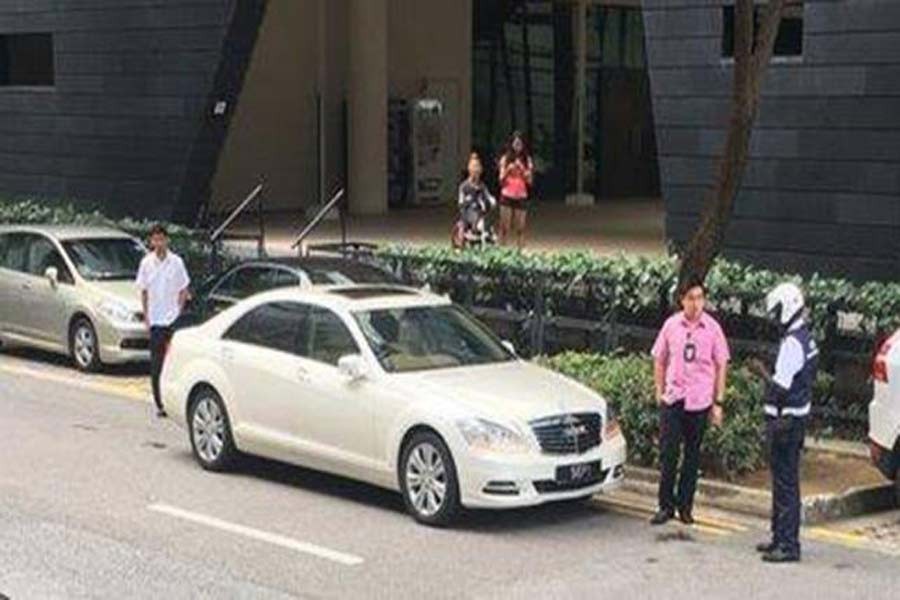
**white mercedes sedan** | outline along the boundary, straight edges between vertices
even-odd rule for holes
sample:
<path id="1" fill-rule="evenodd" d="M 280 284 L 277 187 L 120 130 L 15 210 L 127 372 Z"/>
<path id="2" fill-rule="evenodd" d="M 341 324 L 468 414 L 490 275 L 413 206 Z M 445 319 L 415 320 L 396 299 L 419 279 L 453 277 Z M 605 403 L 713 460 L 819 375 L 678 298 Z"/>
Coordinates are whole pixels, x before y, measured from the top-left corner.
<path id="1" fill-rule="evenodd" d="M 177 331 L 166 356 L 162 378 L 163 404 L 172 417 L 186 425 L 193 453 L 203 469 L 227 470 L 244 452 L 361 480 L 401 492 L 410 515 L 425 525 L 448 525 L 461 508 L 506 508 L 585 498 L 621 483 L 627 447 L 612 411 L 602 397 L 570 379 L 518 358 L 510 346 L 446 298 L 413 288 L 359 285 L 311 289 L 287 288 L 253 296 L 197 327 Z"/>

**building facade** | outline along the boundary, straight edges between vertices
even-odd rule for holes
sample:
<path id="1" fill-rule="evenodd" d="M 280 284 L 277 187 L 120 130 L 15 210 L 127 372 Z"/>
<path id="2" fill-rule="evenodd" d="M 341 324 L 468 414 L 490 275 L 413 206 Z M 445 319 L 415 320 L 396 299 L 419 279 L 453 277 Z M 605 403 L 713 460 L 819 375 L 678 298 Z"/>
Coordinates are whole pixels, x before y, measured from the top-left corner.
<path id="1" fill-rule="evenodd" d="M 522 130 L 531 141 L 540 169 L 540 195 L 552 201 L 607 202 L 629 197 L 662 197 L 666 204 L 668 238 L 683 244 L 694 225 L 724 139 L 729 106 L 733 8 L 728 0 L 194 0 L 0 0 L 0 195 L 72 199 L 111 213 L 196 223 L 204 214 L 225 212 L 264 179 L 267 211 L 300 212 L 316 205 L 337 188 L 346 187 L 352 212 L 376 215 L 408 202 L 419 184 L 402 175 L 427 161 L 427 152 L 404 152 L 404 145 L 426 144 L 433 133 L 443 141 L 437 170 L 447 182 L 455 179 L 472 147 L 493 159 L 512 130 Z M 728 238 L 727 254 L 772 267 L 884 278 L 900 276 L 900 77 L 900 4 L 891 0 L 806 0 L 791 3 L 767 81 L 751 159 Z M 410 125 L 409 110 L 422 98 L 437 99 L 444 112 L 438 129 Z"/>
<path id="2" fill-rule="evenodd" d="M 804 272 L 819 271 L 855 278 L 900 278 L 900 3 L 890 0 L 806 0 L 793 3 L 763 88 L 763 100 L 752 142 L 751 160 L 739 194 L 727 240 L 727 254 L 773 267 Z M 678 243 L 688 239 L 714 176 L 715 160 L 723 145 L 729 115 L 732 63 L 729 53 L 730 3 L 712 0 L 645 0 L 643 4 L 663 193 L 667 209 L 667 235 Z"/>

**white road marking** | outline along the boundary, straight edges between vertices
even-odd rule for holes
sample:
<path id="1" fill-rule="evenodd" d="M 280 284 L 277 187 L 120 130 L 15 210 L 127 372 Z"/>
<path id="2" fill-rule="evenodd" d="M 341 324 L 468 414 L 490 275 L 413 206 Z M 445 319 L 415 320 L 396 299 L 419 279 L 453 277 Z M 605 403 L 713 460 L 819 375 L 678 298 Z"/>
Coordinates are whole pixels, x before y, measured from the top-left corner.
<path id="1" fill-rule="evenodd" d="M 177 518 L 204 525 L 224 531 L 261 541 L 349 566 L 359 565 L 365 562 L 363 558 L 280 535 L 226 521 L 206 515 L 189 511 L 165 504 L 158 503 L 147 506 L 148 510 L 168 515 Z"/>

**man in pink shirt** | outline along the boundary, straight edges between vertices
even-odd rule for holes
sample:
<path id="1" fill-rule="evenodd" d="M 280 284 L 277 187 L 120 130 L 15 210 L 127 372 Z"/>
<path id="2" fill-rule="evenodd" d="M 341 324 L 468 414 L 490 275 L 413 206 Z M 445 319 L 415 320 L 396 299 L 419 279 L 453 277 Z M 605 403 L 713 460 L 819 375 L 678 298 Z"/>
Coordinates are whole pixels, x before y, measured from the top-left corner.
<path id="1" fill-rule="evenodd" d="M 652 349 L 656 397 L 661 408 L 659 509 L 650 522 L 655 525 L 663 524 L 675 516 L 676 508 L 683 523 L 693 524 L 692 509 L 698 474 L 700 449 L 707 422 L 720 425 L 723 417 L 722 402 L 726 386 L 727 367 L 730 357 L 727 341 L 718 322 L 704 311 L 705 289 L 701 280 L 687 285 L 680 298 L 682 310 L 668 319 L 661 330 Z M 684 452 L 676 497 L 675 484 L 680 448 L 683 443 Z"/>

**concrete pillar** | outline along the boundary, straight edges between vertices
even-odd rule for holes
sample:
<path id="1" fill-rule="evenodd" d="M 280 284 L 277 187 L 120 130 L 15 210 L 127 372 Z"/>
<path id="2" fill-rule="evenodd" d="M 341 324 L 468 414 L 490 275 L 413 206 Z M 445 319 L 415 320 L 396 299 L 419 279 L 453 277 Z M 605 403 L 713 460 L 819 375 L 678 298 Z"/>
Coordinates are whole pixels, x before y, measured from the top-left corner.
<path id="1" fill-rule="evenodd" d="M 348 0 L 348 38 L 349 45 L 348 68 L 349 181 L 348 190 L 351 213 L 356 214 L 382 214 L 387 212 L 387 166 L 388 54 L 388 0 Z"/>

